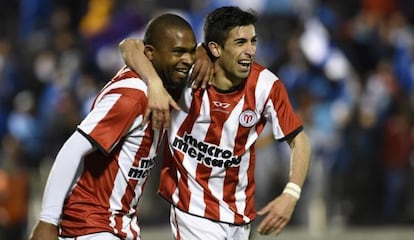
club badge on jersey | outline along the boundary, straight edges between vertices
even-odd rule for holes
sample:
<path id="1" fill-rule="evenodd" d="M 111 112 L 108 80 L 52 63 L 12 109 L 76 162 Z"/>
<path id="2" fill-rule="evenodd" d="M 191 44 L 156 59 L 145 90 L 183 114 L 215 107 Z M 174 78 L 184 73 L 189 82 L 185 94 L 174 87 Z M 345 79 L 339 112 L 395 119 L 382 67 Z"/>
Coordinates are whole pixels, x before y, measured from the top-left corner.
<path id="1" fill-rule="evenodd" d="M 251 127 L 255 125 L 258 121 L 259 119 L 258 115 L 255 111 L 251 110 L 246 110 L 242 112 L 239 117 L 239 123 L 244 127 Z"/>

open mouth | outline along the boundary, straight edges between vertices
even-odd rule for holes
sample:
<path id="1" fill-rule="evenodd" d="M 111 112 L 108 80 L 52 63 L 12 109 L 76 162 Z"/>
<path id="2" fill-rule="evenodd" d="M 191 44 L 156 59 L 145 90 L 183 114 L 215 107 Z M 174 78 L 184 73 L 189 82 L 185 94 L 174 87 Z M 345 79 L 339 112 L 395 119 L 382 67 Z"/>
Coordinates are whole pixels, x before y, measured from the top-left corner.
<path id="1" fill-rule="evenodd" d="M 176 72 L 181 76 L 187 76 L 189 72 L 189 68 L 176 68 Z"/>
<path id="2" fill-rule="evenodd" d="M 238 61 L 238 63 L 241 67 L 242 69 L 249 70 L 252 62 L 251 60 L 242 60 Z"/>

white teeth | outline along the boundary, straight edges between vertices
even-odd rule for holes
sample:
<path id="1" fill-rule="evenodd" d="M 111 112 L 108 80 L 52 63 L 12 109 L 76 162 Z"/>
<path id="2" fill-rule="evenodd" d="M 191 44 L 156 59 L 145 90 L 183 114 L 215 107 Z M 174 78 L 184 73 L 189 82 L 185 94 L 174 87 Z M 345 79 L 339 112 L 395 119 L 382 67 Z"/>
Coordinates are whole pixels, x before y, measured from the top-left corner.
<path id="1" fill-rule="evenodd" d="M 187 73 L 188 73 L 189 70 L 187 69 L 177 69 L 178 72 Z"/>
<path id="2" fill-rule="evenodd" d="M 238 62 L 241 64 L 249 64 L 252 62 L 249 60 L 243 60 Z"/>

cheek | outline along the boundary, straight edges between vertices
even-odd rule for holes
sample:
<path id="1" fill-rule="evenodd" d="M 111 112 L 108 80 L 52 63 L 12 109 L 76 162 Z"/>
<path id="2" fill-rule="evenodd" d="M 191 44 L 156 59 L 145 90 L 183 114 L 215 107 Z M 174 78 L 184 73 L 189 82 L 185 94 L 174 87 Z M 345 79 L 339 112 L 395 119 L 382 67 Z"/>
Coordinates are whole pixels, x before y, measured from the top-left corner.
<path id="1" fill-rule="evenodd" d="M 237 60 L 234 56 L 230 55 L 228 55 L 224 60 L 223 58 L 224 62 L 224 65 L 228 67 L 226 68 L 232 68 L 237 64 Z"/>
<path id="2" fill-rule="evenodd" d="M 179 58 L 173 57 L 168 57 L 170 58 L 166 58 L 164 63 L 165 63 L 164 65 L 169 68 L 173 68 L 174 67 L 178 64 L 179 60 Z"/>

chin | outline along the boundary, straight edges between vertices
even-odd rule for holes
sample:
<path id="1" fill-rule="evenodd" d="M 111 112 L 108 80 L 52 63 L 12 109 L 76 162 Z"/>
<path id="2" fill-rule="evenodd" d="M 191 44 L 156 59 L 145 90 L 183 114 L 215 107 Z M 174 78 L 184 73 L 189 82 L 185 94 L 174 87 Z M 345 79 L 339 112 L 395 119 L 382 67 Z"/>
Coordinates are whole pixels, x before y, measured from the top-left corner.
<path id="1" fill-rule="evenodd" d="M 242 79 L 246 79 L 248 77 L 249 73 L 250 72 L 245 72 L 243 73 L 238 75 L 238 78 Z"/>

